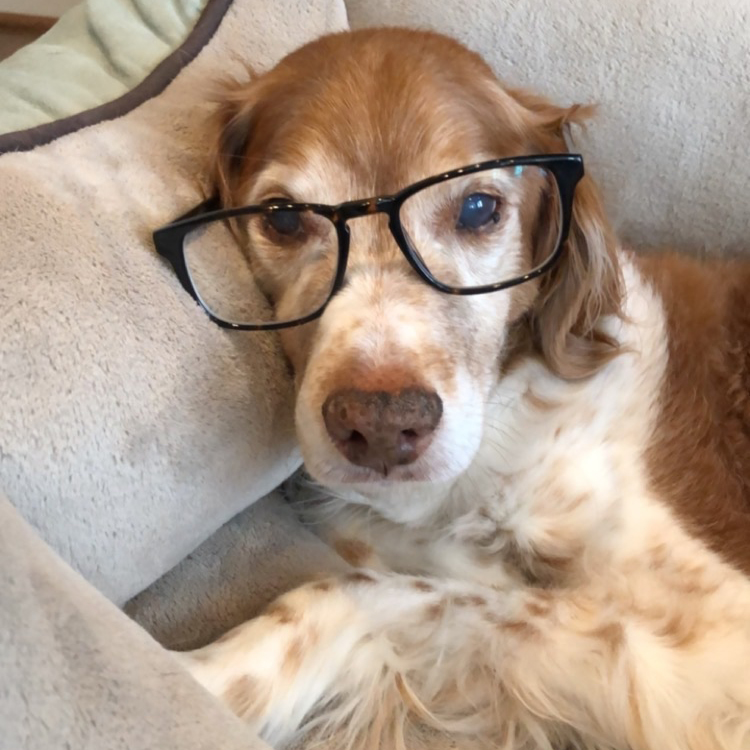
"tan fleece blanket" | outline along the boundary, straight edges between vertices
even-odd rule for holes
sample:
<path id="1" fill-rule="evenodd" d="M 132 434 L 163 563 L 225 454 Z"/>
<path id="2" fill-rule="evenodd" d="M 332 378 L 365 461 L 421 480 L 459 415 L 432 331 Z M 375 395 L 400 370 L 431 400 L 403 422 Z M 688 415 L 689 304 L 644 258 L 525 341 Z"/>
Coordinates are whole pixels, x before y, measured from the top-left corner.
<path id="1" fill-rule="evenodd" d="M 289 375 L 273 334 L 230 333 L 215 326 L 190 298 L 152 246 L 151 232 L 202 200 L 208 168 L 208 92 L 216 78 L 228 74 L 247 76 L 247 63 L 262 69 L 310 38 L 345 26 L 344 6 L 336 0 L 287 0 L 283 2 L 211 0 L 191 38 L 130 94 L 98 109 L 22 133 L 0 136 L 0 400 L 0 487 L 41 536 L 85 577 L 117 603 L 123 603 L 170 569 L 233 515 L 275 488 L 299 463 L 292 422 L 293 402 Z"/>
<path id="2" fill-rule="evenodd" d="M 245 726 L 195 683 L 158 644 L 63 562 L 41 540 L 4 497 L 0 496 L 0 750 L 173 750 L 261 750 L 267 746 L 252 736 Z"/>

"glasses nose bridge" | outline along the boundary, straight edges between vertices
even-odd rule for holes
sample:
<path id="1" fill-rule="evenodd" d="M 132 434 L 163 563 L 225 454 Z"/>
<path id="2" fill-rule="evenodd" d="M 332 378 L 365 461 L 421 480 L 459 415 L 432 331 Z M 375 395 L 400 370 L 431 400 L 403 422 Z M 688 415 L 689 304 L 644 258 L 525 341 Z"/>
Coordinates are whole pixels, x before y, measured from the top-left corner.
<path id="1" fill-rule="evenodd" d="M 345 224 L 351 220 L 379 214 L 385 214 L 390 220 L 394 204 L 396 199 L 392 196 L 377 196 L 344 203 L 336 208 L 334 217 Z"/>
<path id="2" fill-rule="evenodd" d="M 350 220 L 375 216 L 382 214 L 387 217 L 388 231 L 402 253 L 404 252 L 398 234 L 394 229 L 394 219 L 397 224 L 399 219 L 393 214 L 397 209 L 398 196 L 393 195 L 375 196 L 370 198 L 347 202 L 338 206 L 333 216 L 334 220 L 344 226 L 348 232 L 348 224 Z"/>

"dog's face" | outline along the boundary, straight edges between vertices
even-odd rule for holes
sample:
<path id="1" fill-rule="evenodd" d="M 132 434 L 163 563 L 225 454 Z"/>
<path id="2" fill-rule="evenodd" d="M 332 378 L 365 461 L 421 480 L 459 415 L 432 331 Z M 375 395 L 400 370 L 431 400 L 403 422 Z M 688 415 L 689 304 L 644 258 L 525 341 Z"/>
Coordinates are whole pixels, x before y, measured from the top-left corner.
<path id="1" fill-rule="evenodd" d="M 282 331 L 282 343 L 295 371 L 298 395 L 296 413 L 298 435 L 307 468 L 316 479 L 330 487 L 347 488 L 376 503 L 385 489 L 392 498 L 396 484 L 407 482 L 450 482 L 469 466 L 482 440 L 486 405 L 501 376 L 510 341 L 519 330 L 559 370 L 565 369 L 565 346 L 590 322 L 592 300 L 586 297 L 586 284 L 571 277 L 596 275 L 597 262 L 586 236 L 608 234 L 591 187 L 585 184 L 573 231 L 574 261 L 564 259 L 550 280 L 524 284 L 506 291 L 474 296 L 453 296 L 429 287 L 412 269 L 389 232 L 385 215 L 373 214 L 349 221 L 351 240 L 345 283 L 316 322 Z M 502 157 L 565 150 L 562 127 L 577 111 L 559 109 L 524 94 L 504 90 L 481 59 L 455 42 L 439 35 L 399 30 L 378 30 L 336 35 L 318 40 L 287 57 L 274 70 L 248 84 L 229 87 L 223 97 L 216 176 L 226 204 L 240 205 L 275 200 L 331 204 L 391 194 L 423 178 L 472 163 Z M 258 280 L 284 318 L 303 313 L 325 285 L 326 262 L 295 268 L 283 248 L 258 241 Z M 538 212 L 539 190 L 528 183 L 515 191 L 502 222 L 483 241 L 483 261 L 499 274 L 516 275 L 531 269 L 534 260 L 525 249 Z M 431 243 L 450 253 L 453 224 L 447 220 L 442 233 L 426 232 L 420 240 L 427 253 Z M 414 203 L 415 223 L 437 208 L 425 201 Z M 408 520 L 424 511 L 399 502 L 398 520 Z"/>

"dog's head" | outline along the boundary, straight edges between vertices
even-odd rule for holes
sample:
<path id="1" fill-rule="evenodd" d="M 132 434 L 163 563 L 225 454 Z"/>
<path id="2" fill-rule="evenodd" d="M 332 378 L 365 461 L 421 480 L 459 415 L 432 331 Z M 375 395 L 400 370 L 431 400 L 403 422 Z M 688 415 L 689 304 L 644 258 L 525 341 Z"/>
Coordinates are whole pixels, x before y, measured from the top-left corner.
<path id="1" fill-rule="evenodd" d="M 400 481 L 450 482 L 468 467 L 480 446 L 486 405 L 512 353 L 520 348 L 539 356 L 553 372 L 564 378 L 586 377 L 613 354 L 612 345 L 594 330 L 599 316 L 616 311 L 619 299 L 613 239 L 594 187 L 586 176 L 577 187 L 570 235 L 562 258 L 548 274 L 502 292 L 457 297 L 432 288 L 419 277 L 399 249 L 381 213 L 350 220 L 351 243 L 345 282 L 317 321 L 282 331 L 282 343 L 295 371 L 298 394 L 296 413 L 298 434 L 308 471 L 325 485 L 349 487 L 367 495 Z M 480 58 L 452 40 L 434 33 L 381 29 L 326 36 L 292 53 L 269 72 L 246 83 L 228 83 L 221 96 L 215 178 L 225 205 L 244 205 L 276 199 L 334 205 L 347 201 L 391 194 L 419 180 L 458 167 L 495 158 L 565 151 L 564 130 L 587 115 L 584 107 L 560 108 L 526 93 L 503 88 Z M 258 280 L 287 316 L 302 308 L 321 282 L 313 271 L 290 276 L 283 252 L 266 257 Z M 492 263 L 514 263 L 515 272 L 529 271 L 534 261 L 523 252 L 527 233 L 539 232 L 533 196 L 525 205 L 509 204 L 505 209 L 511 216 L 491 242 Z"/>

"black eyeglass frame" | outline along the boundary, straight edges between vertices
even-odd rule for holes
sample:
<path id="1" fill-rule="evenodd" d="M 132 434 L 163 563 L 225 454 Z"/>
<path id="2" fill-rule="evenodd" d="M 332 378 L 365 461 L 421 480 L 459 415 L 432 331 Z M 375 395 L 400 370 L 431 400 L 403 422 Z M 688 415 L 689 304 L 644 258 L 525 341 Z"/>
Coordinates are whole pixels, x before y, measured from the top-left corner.
<path id="1" fill-rule="evenodd" d="M 350 247 L 350 234 L 347 222 L 352 219 L 379 213 L 387 214 L 391 234 L 408 262 L 422 280 L 441 292 L 459 296 L 482 294 L 505 290 L 536 278 L 550 270 L 561 258 L 570 229 L 574 194 L 578 183 L 584 175 L 583 158 L 579 153 L 532 155 L 498 159 L 469 165 L 421 180 L 391 195 L 348 201 L 335 206 L 312 203 L 275 202 L 223 209 L 216 196 L 198 205 L 182 216 L 153 232 L 153 239 L 157 252 L 169 261 L 183 287 L 204 310 L 212 321 L 221 327 L 244 331 L 278 330 L 305 324 L 321 316 L 331 299 L 343 287 Z M 411 245 L 401 223 L 400 210 L 407 199 L 424 189 L 447 180 L 485 170 L 536 165 L 548 170 L 555 178 L 560 198 L 561 230 L 557 246 L 548 259 L 522 276 L 492 284 L 470 287 L 454 287 L 440 282 L 428 270 L 418 253 Z M 185 256 L 184 241 L 187 235 L 202 224 L 247 215 L 272 213 L 277 211 L 292 212 L 313 212 L 326 218 L 335 226 L 338 242 L 338 254 L 336 274 L 329 295 L 316 311 L 293 321 L 251 324 L 230 322 L 217 317 L 203 302 L 190 277 Z"/>

